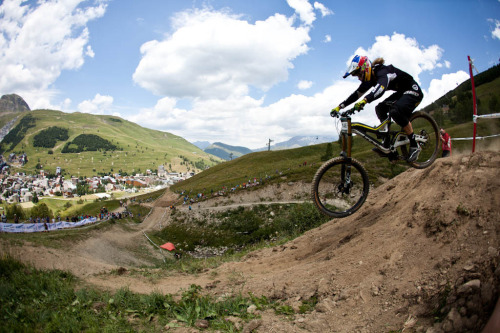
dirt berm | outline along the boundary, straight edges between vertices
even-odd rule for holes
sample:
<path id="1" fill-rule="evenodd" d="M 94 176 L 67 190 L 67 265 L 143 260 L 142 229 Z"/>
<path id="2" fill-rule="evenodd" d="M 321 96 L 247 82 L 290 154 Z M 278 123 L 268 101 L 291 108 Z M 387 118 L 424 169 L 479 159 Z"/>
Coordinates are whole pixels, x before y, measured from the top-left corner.
<path id="1" fill-rule="evenodd" d="M 23 251 L 21 257 L 40 267 L 67 269 L 96 286 L 113 289 L 126 286 L 133 291 L 144 293 L 155 291 L 177 293 L 193 284 L 201 285 L 207 292 L 219 295 L 250 292 L 257 296 L 263 295 L 282 300 L 296 309 L 306 300 L 315 297 L 318 301 L 314 311 L 304 314 L 296 314 L 292 320 L 276 315 L 271 310 L 264 312 L 254 332 L 401 332 L 480 332 L 493 310 L 499 294 L 500 268 L 499 264 L 500 202 L 500 152 L 481 152 L 439 160 L 425 170 L 411 169 L 371 191 L 366 203 L 357 213 L 350 217 L 331 221 L 284 245 L 252 252 L 238 262 L 231 262 L 198 275 L 167 273 L 154 280 L 135 274 L 109 274 L 110 269 L 121 267 L 133 267 L 139 260 L 123 256 L 122 252 L 127 253 L 125 243 L 146 241 L 142 231 L 168 222 L 168 211 L 165 207 L 171 198 L 170 192 L 156 202 L 152 213 L 138 229 L 132 232 L 117 231 L 103 233 L 77 245 L 75 249 L 62 251 L 25 245 L 22 249 L 15 249 L 12 244 L 2 250 L 12 252 Z M 309 184 L 295 185 L 296 190 L 309 191 Z M 283 200 L 287 191 L 285 184 L 282 188 Z"/>

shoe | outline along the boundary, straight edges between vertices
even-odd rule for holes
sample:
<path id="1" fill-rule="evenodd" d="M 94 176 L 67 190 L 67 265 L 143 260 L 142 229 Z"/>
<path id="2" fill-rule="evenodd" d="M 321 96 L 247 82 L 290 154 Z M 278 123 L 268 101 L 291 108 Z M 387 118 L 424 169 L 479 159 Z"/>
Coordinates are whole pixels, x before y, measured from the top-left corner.
<path id="1" fill-rule="evenodd" d="M 417 144 L 417 146 L 416 147 L 410 146 L 409 154 L 407 158 L 407 162 L 411 162 L 409 163 L 416 161 L 421 151 L 421 147 Z"/>

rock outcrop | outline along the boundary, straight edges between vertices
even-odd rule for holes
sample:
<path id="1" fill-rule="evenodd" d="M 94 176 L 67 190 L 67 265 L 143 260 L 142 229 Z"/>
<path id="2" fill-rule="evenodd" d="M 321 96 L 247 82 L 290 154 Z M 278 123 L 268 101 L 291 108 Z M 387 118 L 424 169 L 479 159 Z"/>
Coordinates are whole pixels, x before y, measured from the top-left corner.
<path id="1" fill-rule="evenodd" d="M 17 112 L 30 111 L 30 109 L 28 105 L 23 98 L 16 94 L 10 94 L 6 95 L 3 95 L 0 99 L 0 112 Z"/>

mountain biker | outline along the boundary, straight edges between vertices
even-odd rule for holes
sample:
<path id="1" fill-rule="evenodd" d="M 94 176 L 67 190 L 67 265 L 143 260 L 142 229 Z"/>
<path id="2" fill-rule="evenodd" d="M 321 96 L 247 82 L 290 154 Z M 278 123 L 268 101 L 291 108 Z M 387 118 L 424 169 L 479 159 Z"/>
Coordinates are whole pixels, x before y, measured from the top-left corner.
<path id="1" fill-rule="evenodd" d="M 331 111 L 331 115 L 334 116 L 342 109 L 356 101 L 371 88 L 373 89 L 359 102 L 355 104 L 354 109 L 359 111 L 363 109 L 366 103 L 370 103 L 379 98 L 384 94 L 386 90 L 393 90 L 395 92 L 375 107 L 378 119 L 382 122 L 388 118 L 388 114 L 398 125 L 400 125 L 408 136 L 410 143 L 409 155 L 406 160 L 411 163 L 417 159 L 421 149 L 415 139 L 412 126 L 409 120 L 412 113 L 422 100 L 423 94 L 420 88 L 411 75 L 391 65 L 384 65 L 385 61 L 382 57 L 374 60 L 373 65 L 366 56 L 355 55 L 350 64 L 343 78 L 345 78 L 351 75 L 358 77 L 361 82 L 360 86 L 344 101 Z M 372 149 L 381 155 L 390 157 L 377 148 Z M 389 148 L 390 142 L 384 142 L 384 147 Z"/>

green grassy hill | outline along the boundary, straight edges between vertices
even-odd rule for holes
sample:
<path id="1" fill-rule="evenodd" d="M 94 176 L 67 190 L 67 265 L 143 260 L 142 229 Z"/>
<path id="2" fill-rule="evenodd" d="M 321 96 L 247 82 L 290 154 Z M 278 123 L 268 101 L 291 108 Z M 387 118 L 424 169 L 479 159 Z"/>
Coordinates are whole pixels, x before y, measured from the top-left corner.
<path id="1" fill-rule="evenodd" d="M 224 187 L 229 188 L 251 181 L 255 178 L 260 181 L 271 183 L 294 182 L 298 181 L 311 182 L 316 171 L 323 162 L 321 158 L 326 153 L 327 143 L 316 145 L 286 150 L 257 152 L 245 155 L 234 160 L 217 165 L 171 187 L 176 192 L 186 191 L 190 193 L 201 193 L 210 194 L 211 190 L 216 191 L 220 190 Z M 367 171 L 371 182 L 376 186 L 385 179 L 391 178 L 410 168 L 404 161 L 394 164 L 372 152 L 373 145 L 358 137 L 354 137 L 353 144 L 353 157 L 360 161 Z M 483 136 L 500 133 L 500 118 L 495 121 L 487 121 L 478 123 L 478 133 Z M 450 126 L 447 130 L 453 138 L 472 136 L 472 122 Z M 500 149 L 500 137 L 476 141 L 476 151 Z M 472 141 L 453 141 L 453 154 L 472 153 Z M 333 145 L 333 157 L 339 156 L 341 146 L 336 141 Z"/>
<path id="2" fill-rule="evenodd" d="M 164 165 L 167 171 L 183 172 L 192 170 L 197 172 L 208 166 L 213 166 L 221 161 L 217 158 L 204 152 L 181 137 L 169 133 L 148 129 L 118 117 L 86 114 L 87 113 L 66 113 L 50 110 L 36 110 L 22 113 L 22 118 L 30 114 L 34 119 L 34 127 L 28 128 L 19 143 L 11 146 L 5 144 L 5 137 L 2 145 L 4 158 L 12 152 L 19 154 L 23 152 L 27 154 L 29 161 L 24 167 L 14 167 L 15 171 L 30 173 L 37 172 L 37 166 L 50 173 L 55 173 L 56 167 L 62 167 L 64 175 L 83 176 L 90 176 L 102 173 L 108 174 L 117 172 L 131 174 L 139 172 L 144 172 L 148 169 L 156 171 L 159 165 Z M 61 152 L 66 143 L 71 141 L 81 134 L 92 134 L 108 141 L 119 149 L 115 150 L 86 151 L 78 153 L 65 153 Z M 55 126 L 68 130 L 68 139 L 64 141 L 58 141 L 53 148 L 33 147 L 34 137 L 43 130 Z"/>
<path id="3" fill-rule="evenodd" d="M 255 152 L 215 166 L 191 178 L 174 185 L 171 189 L 177 192 L 185 191 L 193 193 L 201 192 L 208 194 L 212 191 L 218 191 L 224 187 L 231 188 L 256 179 L 268 183 L 296 182 L 298 181 L 311 182 L 316 171 L 323 162 L 320 158 L 326 153 L 327 143 L 286 150 Z M 391 164 L 387 159 L 383 159 L 371 151 L 372 146 L 362 139 L 354 138 L 353 149 L 353 156 L 362 162 L 369 172 L 372 182 L 378 184 L 380 177 L 389 178 L 398 174 L 408 168 L 406 164 Z M 341 145 L 336 141 L 333 145 L 333 157 L 339 156 Z M 332 130 L 334 126 L 332 122 Z"/>

